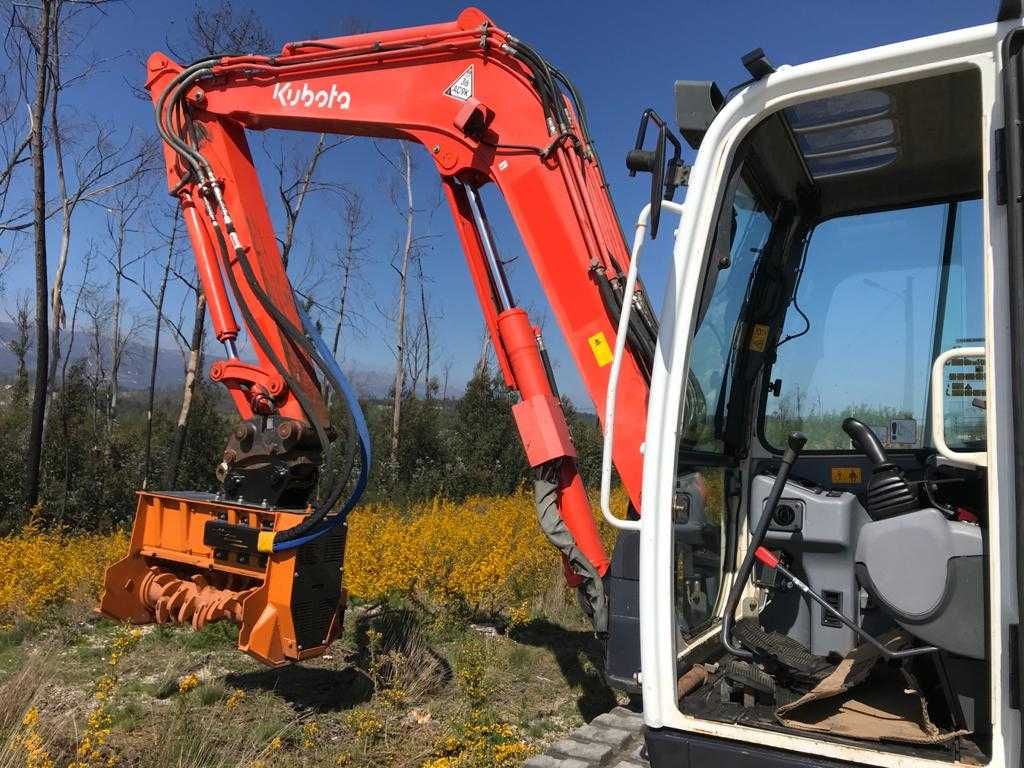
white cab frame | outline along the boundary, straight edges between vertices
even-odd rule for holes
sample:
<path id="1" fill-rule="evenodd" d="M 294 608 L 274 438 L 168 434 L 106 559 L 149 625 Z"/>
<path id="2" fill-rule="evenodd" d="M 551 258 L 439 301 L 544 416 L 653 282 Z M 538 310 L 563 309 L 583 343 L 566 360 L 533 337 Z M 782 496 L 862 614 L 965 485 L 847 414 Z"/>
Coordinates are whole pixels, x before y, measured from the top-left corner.
<path id="1" fill-rule="evenodd" d="M 681 713 L 676 702 L 676 659 L 688 649 L 677 646 L 673 594 L 672 498 L 683 393 L 689 364 L 699 286 L 707 266 L 716 215 L 736 149 L 742 138 L 768 114 L 801 101 L 964 69 L 976 68 L 980 78 L 983 146 L 985 330 L 988 442 L 990 651 L 992 675 L 993 766 L 1016 766 L 1020 753 L 1019 714 L 1009 709 L 1008 624 L 1017 621 L 1010 383 L 1006 209 L 994 203 L 993 132 L 1003 124 L 1000 44 L 1019 20 L 969 28 L 793 66 L 785 66 L 735 95 L 722 109 L 707 132 L 690 175 L 689 188 L 676 238 L 653 373 L 645 446 L 640 543 L 640 595 L 642 682 L 645 722 L 650 729 L 664 727 L 839 760 L 902 768 L 951 764 L 886 752 L 884 747 L 832 743 L 806 736 L 698 719 Z M 729 592 L 733 574 L 725 573 L 719 590 Z"/>

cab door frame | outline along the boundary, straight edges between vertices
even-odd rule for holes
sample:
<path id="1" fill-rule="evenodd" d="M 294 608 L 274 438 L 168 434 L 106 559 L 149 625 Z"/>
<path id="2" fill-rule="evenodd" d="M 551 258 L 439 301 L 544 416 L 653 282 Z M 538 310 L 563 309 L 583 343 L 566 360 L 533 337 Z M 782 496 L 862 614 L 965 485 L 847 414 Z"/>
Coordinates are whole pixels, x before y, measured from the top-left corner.
<path id="1" fill-rule="evenodd" d="M 713 228 L 738 143 L 767 114 L 803 100 L 975 67 L 981 77 L 985 224 L 986 347 L 989 361 L 988 402 L 990 537 L 990 613 L 1001 620 L 992 622 L 993 765 L 1016 765 L 1020 754 L 1018 717 L 1010 708 L 1009 668 L 1004 650 L 1009 647 L 1008 616 L 1016 623 L 1017 601 L 1016 542 L 1010 532 L 1015 526 L 1000 510 L 1014 510 L 1013 473 L 1001 467 L 1013 453 L 1009 399 L 1000 395 L 1011 390 L 1011 358 L 1005 310 L 1009 303 L 1005 238 L 1006 212 L 994 199 L 993 130 L 1002 124 L 999 68 L 1001 40 L 1021 23 L 1018 19 L 940 34 L 791 67 L 784 67 L 735 94 L 715 119 L 704 138 L 691 174 L 682 220 L 675 241 L 669 289 L 662 311 L 659 342 L 654 364 L 646 434 L 640 541 L 640 596 L 642 685 L 646 725 L 725 739 L 754 742 L 767 747 L 869 765 L 892 765 L 892 756 L 882 751 L 738 725 L 702 720 L 680 713 L 676 699 L 677 658 L 687 648 L 677 648 L 673 600 L 672 493 L 674 485 L 679 427 L 700 286 L 708 265 Z M 935 761 L 901 757 L 900 766 L 935 765 Z M 729 592 L 732 574 L 724 574 L 720 590 Z"/>

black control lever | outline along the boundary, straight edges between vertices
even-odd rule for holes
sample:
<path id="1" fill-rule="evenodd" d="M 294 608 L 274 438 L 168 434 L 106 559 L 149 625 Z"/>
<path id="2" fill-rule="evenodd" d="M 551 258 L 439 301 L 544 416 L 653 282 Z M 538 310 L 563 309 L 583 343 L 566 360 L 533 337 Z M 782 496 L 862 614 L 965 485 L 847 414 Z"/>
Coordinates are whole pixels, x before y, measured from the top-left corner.
<path id="1" fill-rule="evenodd" d="M 787 447 L 782 457 L 781 464 L 761 515 L 753 531 L 743 560 L 735 576 L 726 604 L 722 627 L 722 642 L 726 649 L 735 656 L 742 658 L 753 658 L 753 654 L 734 644 L 732 638 L 732 630 L 736 610 L 745 585 L 751 574 L 756 558 L 756 552 L 763 542 L 781 496 L 784 490 L 792 467 L 807 441 L 806 436 L 799 432 L 794 432 L 787 438 Z"/>
<path id="2" fill-rule="evenodd" d="M 901 470 L 895 464 L 891 463 L 877 435 L 864 423 L 852 417 L 843 420 L 842 427 L 856 447 L 865 454 L 873 466 L 864 497 L 865 508 L 871 518 L 877 520 L 914 510 L 920 507 L 917 495 L 906 481 Z"/>
<path id="3" fill-rule="evenodd" d="M 889 463 L 887 455 L 877 435 L 864 423 L 854 418 L 850 417 L 843 421 L 842 427 L 856 447 L 865 454 L 875 467 Z"/>

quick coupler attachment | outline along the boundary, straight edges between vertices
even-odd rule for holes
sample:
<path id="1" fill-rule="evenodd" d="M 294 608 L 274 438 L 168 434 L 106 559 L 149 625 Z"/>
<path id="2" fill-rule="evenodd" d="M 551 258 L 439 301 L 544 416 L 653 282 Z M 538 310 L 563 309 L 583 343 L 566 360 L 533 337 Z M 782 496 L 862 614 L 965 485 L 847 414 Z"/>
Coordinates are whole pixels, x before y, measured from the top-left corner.
<path id="1" fill-rule="evenodd" d="M 140 492 L 128 555 L 107 568 L 98 611 L 111 618 L 136 624 L 159 623 L 189 624 L 197 630 L 214 621 L 232 621 L 240 626 L 238 648 L 269 666 L 277 666 L 321 655 L 341 631 L 346 597 L 342 585 L 345 525 L 299 548 L 273 553 L 261 552 L 260 541 L 279 531 L 289 529 L 305 519 L 305 510 L 279 509 L 226 501 L 211 494 Z"/>

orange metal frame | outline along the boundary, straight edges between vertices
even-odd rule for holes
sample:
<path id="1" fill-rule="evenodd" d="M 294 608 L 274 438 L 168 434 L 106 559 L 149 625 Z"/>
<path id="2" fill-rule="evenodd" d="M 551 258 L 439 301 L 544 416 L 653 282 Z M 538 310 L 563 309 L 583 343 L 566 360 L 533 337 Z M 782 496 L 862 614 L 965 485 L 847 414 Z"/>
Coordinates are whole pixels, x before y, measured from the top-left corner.
<path id="1" fill-rule="evenodd" d="M 99 609 L 105 615 L 135 623 L 176 621 L 200 628 L 208 621 L 227 619 L 240 624 L 238 648 L 272 667 L 320 655 L 340 632 L 345 604 L 344 593 L 319 642 L 303 647 L 293 620 L 292 601 L 294 580 L 299 575 L 294 551 L 255 556 L 233 551 L 218 551 L 204 543 L 204 526 L 213 519 L 261 530 L 279 531 L 289 528 L 304 519 L 300 511 L 267 510 L 206 498 L 198 494 L 193 498 L 177 494 L 140 492 L 131 542 L 126 557 L 108 567 Z"/>

